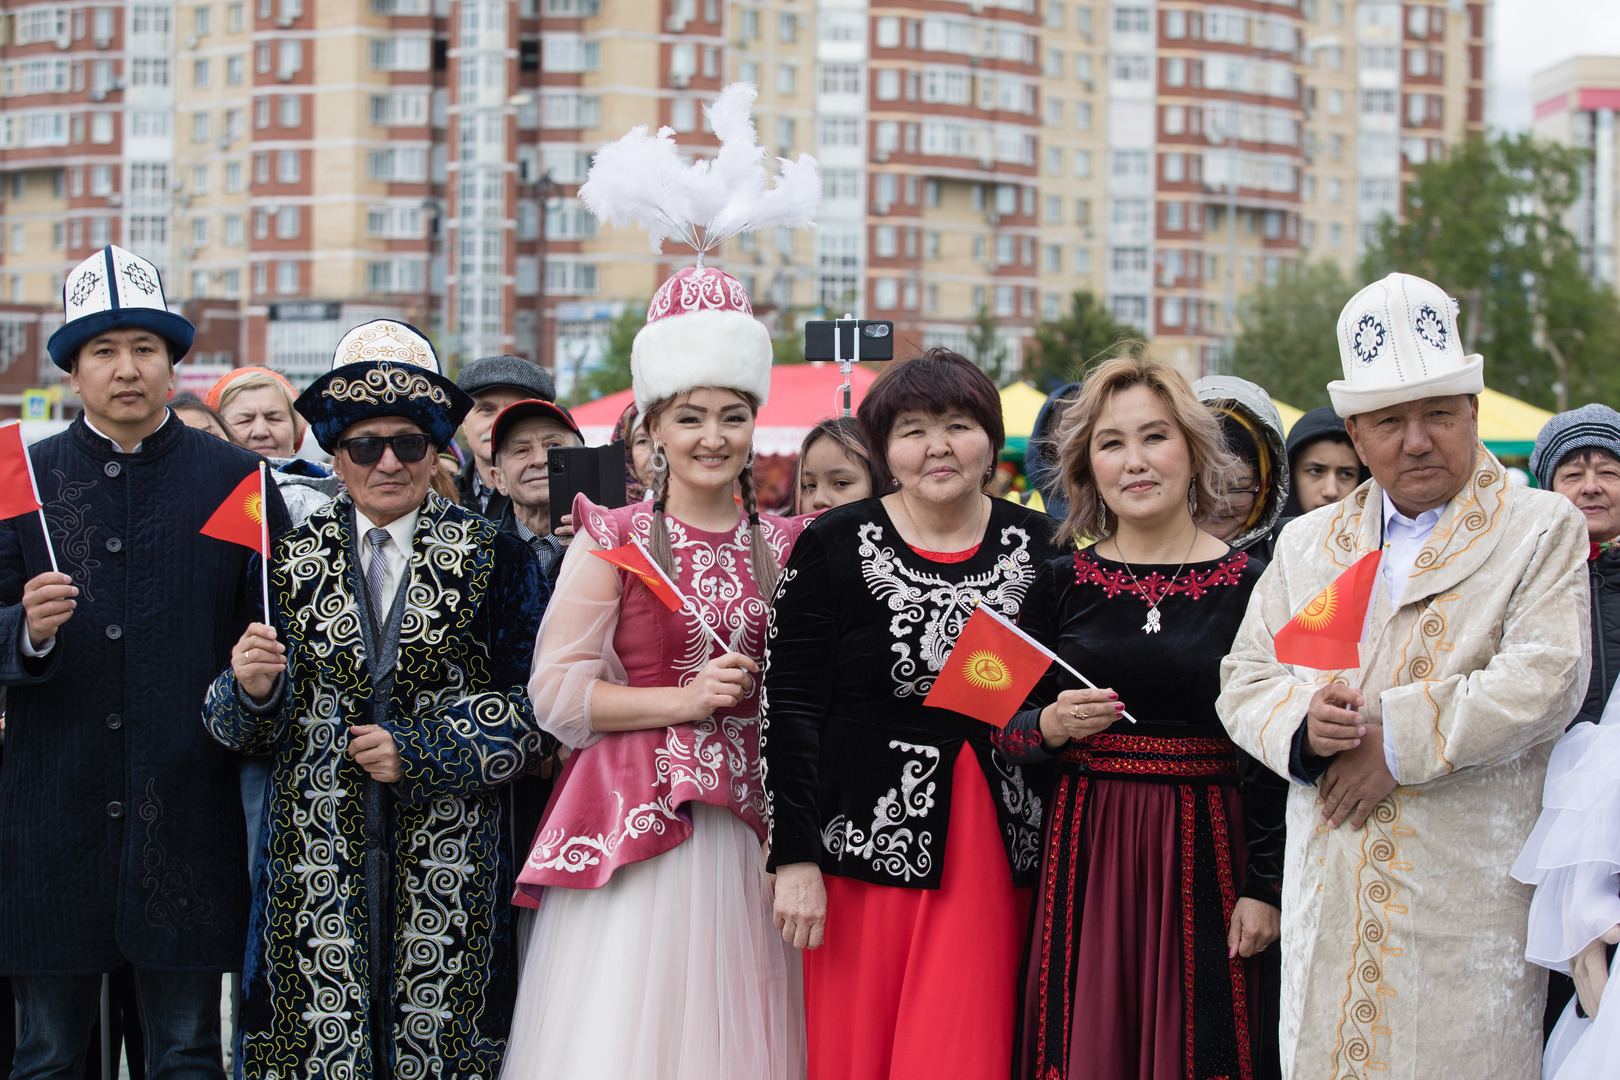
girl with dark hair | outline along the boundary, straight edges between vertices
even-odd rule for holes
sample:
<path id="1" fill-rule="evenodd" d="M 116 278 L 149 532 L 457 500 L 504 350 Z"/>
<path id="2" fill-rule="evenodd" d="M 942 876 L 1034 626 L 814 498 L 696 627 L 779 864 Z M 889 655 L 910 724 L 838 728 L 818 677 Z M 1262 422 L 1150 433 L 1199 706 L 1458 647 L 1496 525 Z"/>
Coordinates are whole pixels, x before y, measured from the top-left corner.
<path id="1" fill-rule="evenodd" d="M 819 512 L 837 506 L 866 499 L 877 493 L 878 483 L 870 448 L 857 420 L 845 417 L 822 420 L 805 436 L 799 455 L 795 512 L 801 514 Z"/>
<path id="2" fill-rule="evenodd" d="M 772 609 L 764 723 L 765 786 L 772 808 L 770 864 L 776 871 L 775 912 L 783 939 L 804 950 L 810 1077 L 827 1080 L 1005 1076 L 1012 1053 L 1017 979 L 1042 814 L 1042 787 L 1009 760 L 1001 732 L 969 716 L 922 705 L 964 623 L 978 603 L 1015 618 L 1041 565 L 1055 555 L 1052 518 L 981 492 L 1004 439 L 997 389 L 978 367 L 954 353 L 936 350 L 886 371 L 869 389 L 858 413 L 880 475 L 893 479 L 886 495 L 832 508 L 806 527 L 788 563 Z"/>

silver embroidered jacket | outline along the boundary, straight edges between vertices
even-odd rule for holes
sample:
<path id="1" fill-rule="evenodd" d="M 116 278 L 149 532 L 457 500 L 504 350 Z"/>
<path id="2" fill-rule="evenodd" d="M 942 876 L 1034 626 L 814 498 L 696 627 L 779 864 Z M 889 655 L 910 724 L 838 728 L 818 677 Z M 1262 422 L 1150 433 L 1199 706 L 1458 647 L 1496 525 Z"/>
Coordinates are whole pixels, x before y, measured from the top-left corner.
<path id="1" fill-rule="evenodd" d="M 825 872 L 883 884 L 920 888 L 939 887 L 950 809 L 953 764 L 964 746 L 971 748 L 990 787 L 1012 876 L 1019 885 L 1033 882 L 1039 858 L 1043 787 L 1007 759 L 1008 739 L 1040 741 L 1038 733 L 1000 731 L 962 714 L 922 705 L 970 613 L 981 602 L 1015 619 L 1041 564 L 1055 557 L 1055 520 L 1012 502 L 995 499 L 984 538 L 972 556 L 957 562 L 936 561 L 914 551 L 900 538 L 878 499 L 832 509 L 809 526 L 797 542 L 775 596 L 768 633 L 761 738 L 771 822 L 771 866 L 817 861 Z"/>
<path id="2" fill-rule="evenodd" d="M 508 919 L 514 874 L 511 829 L 500 788 L 538 765 L 551 742 L 536 726 L 524 684 L 547 591 L 529 551 L 485 520 L 430 493 L 417 522 L 402 609 L 393 620 L 398 636 L 385 722 L 401 752 L 403 777 L 393 785 L 379 785 L 345 754 L 351 725 L 373 723 L 373 680 L 367 646 L 376 633 L 362 622 L 351 503 L 345 495 L 273 544 L 271 582 L 278 634 L 289 650 L 280 708 L 265 716 L 248 709 L 228 669 L 210 690 L 204 719 L 216 739 L 237 751 L 274 754 L 245 970 L 238 1048 L 239 1075 L 249 1078 L 496 1077 L 510 1020 L 514 981 Z M 379 896 L 372 852 L 385 854 Z"/>

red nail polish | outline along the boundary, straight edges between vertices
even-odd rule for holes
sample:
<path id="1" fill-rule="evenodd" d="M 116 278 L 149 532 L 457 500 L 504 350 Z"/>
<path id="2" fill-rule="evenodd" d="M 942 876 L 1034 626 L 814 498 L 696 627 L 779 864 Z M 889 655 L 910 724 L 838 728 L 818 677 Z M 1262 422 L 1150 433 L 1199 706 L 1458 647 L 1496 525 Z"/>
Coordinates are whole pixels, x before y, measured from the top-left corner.
<path id="1" fill-rule="evenodd" d="M 1118 696 L 1117 692 L 1110 691 L 1109 694 L 1110 699 L 1117 700 Z"/>

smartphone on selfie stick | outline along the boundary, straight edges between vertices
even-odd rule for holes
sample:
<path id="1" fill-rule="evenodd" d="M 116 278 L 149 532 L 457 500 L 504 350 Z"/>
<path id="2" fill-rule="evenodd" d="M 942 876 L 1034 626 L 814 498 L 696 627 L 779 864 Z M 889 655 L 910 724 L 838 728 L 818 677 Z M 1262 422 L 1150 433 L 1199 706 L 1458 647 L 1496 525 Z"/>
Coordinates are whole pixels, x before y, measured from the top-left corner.
<path id="1" fill-rule="evenodd" d="M 844 378 L 841 388 L 843 417 L 851 417 L 851 375 L 853 364 L 863 361 L 893 360 L 893 322 L 886 320 L 862 320 L 847 316 L 841 319 L 805 322 L 804 327 L 804 353 L 806 361 L 836 361 Z"/>

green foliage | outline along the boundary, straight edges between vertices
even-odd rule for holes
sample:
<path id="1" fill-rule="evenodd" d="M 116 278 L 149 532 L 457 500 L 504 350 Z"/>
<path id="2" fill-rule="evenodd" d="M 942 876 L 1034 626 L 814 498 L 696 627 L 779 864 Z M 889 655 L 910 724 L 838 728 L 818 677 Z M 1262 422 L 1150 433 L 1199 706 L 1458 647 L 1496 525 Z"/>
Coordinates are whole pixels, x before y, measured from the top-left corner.
<path id="1" fill-rule="evenodd" d="M 631 367 L 631 353 L 635 336 L 645 324 L 646 304 L 640 300 L 627 302 L 623 310 L 613 321 L 610 327 L 601 363 L 577 381 L 570 395 L 570 405 L 577 405 L 629 388 L 632 382 Z"/>
<path id="2" fill-rule="evenodd" d="M 1466 351 L 1484 353 L 1487 383 L 1547 409 L 1559 407 L 1559 354 L 1568 360 L 1567 400 L 1572 406 L 1593 400 L 1615 400 L 1620 389 L 1620 307 L 1612 290 L 1593 286 L 1581 269 L 1578 243 L 1563 222 L 1580 190 L 1580 173 L 1588 152 L 1521 136 L 1470 140 L 1451 149 L 1444 160 L 1423 165 L 1405 191 L 1402 223 L 1385 218 L 1363 264 L 1364 277 L 1370 281 L 1396 270 L 1420 275 L 1437 283 L 1460 302 L 1459 327 Z"/>
<path id="3" fill-rule="evenodd" d="M 998 321 L 987 307 L 981 307 L 976 314 L 968 334 L 969 359 L 985 372 L 998 387 L 1003 384 L 1003 370 L 1006 365 L 1007 347 L 998 334 Z"/>
<path id="4" fill-rule="evenodd" d="M 1335 331 L 1339 314 L 1355 291 L 1335 262 L 1326 261 L 1289 268 L 1275 284 L 1261 284 L 1247 296 L 1238 315 L 1241 329 L 1233 345 L 1232 373 L 1265 387 L 1271 395 L 1304 411 L 1328 403 L 1327 383 L 1342 376 Z"/>
<path id="5" fill-rule="evenodd" d="M 1072 293 L 1069 311 L 1059 319 L 1038 324 L 1035 330 L 1035 346 L 1026 365 L 1025 377 L 1040 389 L 1050 392 L 1067 383 L 1079 380 L 1085 367 L 1097 359 L 1113 355 L 1140 353 L 1145 345 L 1136 329 L 1117 321 L 1093 293 L 1083 290 Z"/>

